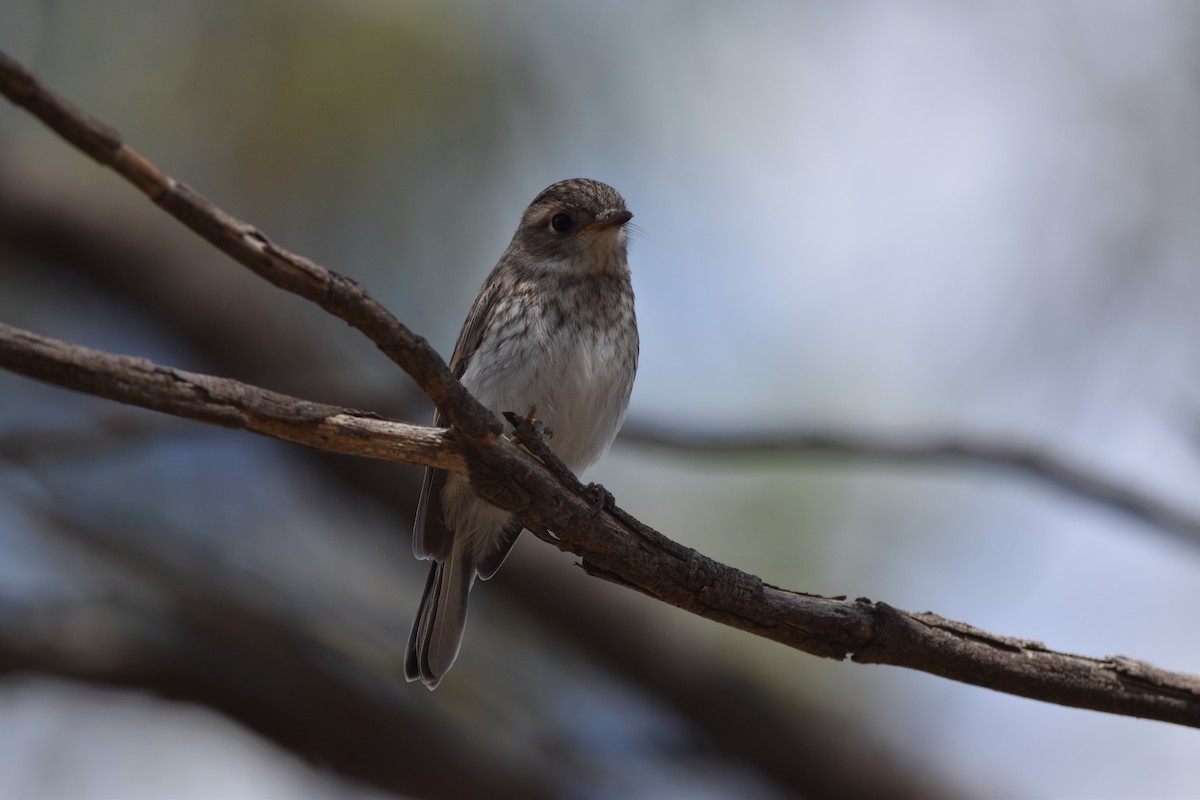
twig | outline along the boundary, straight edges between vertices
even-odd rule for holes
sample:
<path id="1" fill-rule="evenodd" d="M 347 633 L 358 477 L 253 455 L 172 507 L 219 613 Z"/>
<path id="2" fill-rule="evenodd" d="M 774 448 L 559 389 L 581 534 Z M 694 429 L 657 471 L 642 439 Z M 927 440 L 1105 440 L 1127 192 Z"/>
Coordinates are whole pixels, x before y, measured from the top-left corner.
<path id="1" fill-rule="evenodd" d="M 222 213 L 121 144 L 115 134 L 41 87 L 23 67 L 0 53 L 0 92 L 27 108 L 70 141 L 120 173 L 197 232 L 273 283 L 310 299 L 360 329 L 416 379 L 463 434 L 459 447 L 476 491 L 490 503 L 514 513 L 522 523 L 558 547 L 581 556 L 588 571 L 694 613 L 822 657 L 904 666 L 968 683 L 1049 702 L 1200 727 L 1200 677 L 1164 671 L 1130 658 L 1097 659 L 1052 651 L 1038 643 L 996 635 L 928 613 L 911 613 L 868 600 L 821 597 L 780 589 L 672 541 L 619 510 L 597 513 L 591 498 L 566 490 L 547 469 L 499 433 L 499 422 L 468 395 L 425 341 L 413 335 L 356 285 L 271 244 L 254 229 Z M 195 396 L 212 388 L 191 376 L 138 360 L 100 354 L 76 363 L 69 352 L 15 330 L 6 363 L 27 363 L 30 348 L 43 363 L 40 378 L 89 392 L 93 380 L 105 385 L 101 395 L 202 419 Z M 148 374 L 151 386 L 168 386 L 178 374 L 201 391 L 163 396 L 118 388 L 129 371 Z M 268 423 L 252 429 L 255 415 L 215 413 L 212 421 L 277 436 Z M 405 453 L 380 451 L 366 437 L 359 441 L 366 456 L 407 461 Z M 339 452 L 356 452 L 351 437 L 335 437 Z M 61 357 L 65 370 L 44 365 Z M 440 447 L 455 449 L 448 438 Z"/>
<path id="2" fill-rule="evenodd" d="M 1021 476 L 1032 477 L 1089 502 L 1096 503 L 1146 523 L 1193 546 L 1200 546 L 1200 518 L 1184 509 L 1102 473 L 1063 454 L 1055 454 L 1039 446 L 995 437 L 937 434 L 908 436 L 824 429 L 791 429 L 748 431 L 707 431 L 683 430 L 642 421 L 626 421 L 621 433 L 621 442 L 655 448 L 671 454 L 698 454 L 716 457 L 746 457 L 815 455 L 836 458 L 904 462 L 962 464 L 1007 470 Z"/>

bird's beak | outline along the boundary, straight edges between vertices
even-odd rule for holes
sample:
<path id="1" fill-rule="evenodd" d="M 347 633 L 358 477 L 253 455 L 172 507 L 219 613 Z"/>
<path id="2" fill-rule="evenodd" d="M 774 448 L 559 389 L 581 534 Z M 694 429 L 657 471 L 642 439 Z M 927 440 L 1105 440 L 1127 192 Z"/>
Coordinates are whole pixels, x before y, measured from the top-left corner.
<path id="1" fill-rule="evenodd" d="M 578 230 L 575 237 L 582 236 L 589 233 L 597 232 L 621 226 L 631 220 L 633 216 L 631 212 L 624 210 L 620 210 L 601 217 L 594 222 Z"/>

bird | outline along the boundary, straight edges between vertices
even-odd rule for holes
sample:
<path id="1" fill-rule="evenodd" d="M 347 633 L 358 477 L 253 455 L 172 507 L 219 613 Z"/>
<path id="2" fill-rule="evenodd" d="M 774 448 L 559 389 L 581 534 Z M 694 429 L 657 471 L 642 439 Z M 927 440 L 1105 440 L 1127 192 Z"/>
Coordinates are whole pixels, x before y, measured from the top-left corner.
<path id="1" fill-rule="evenodd" d="M 626 226 L 633 217 L 620 193 L 606 183 L 578 178 L 556 182 L 539 193 L 524 211 L 511 242 L 485 280 L 467 316 L 450 360 L 451 370 L 471 394 L 498 417 L 508 411 L 543 424 L 550 448 L 578 476 L 607 452 L 625 417 L 638 364 L 639 348 Z M 496 573 L 524 528 L 511 515 L 479 498 L 465 476 L 427 467 L 415 516 L 412 548 L 417 558 L 432 561 L 407 645 L 404 670 L 406 679 L 435 689 L 456 660 L 466 624 L 468 597 L 476 578 L 486 580 Z M 438 410 L 433 425 L 446 427 Z"/>

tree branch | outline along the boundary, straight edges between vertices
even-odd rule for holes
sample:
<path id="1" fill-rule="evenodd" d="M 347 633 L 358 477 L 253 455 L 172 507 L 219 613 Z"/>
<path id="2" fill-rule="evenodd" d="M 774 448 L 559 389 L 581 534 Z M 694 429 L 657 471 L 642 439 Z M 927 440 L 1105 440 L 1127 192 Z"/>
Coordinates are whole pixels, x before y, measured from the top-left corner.
<path id="1" fill-rule="evenodd" d="M 72 145 L 117 173 L 187 227 L 268 282 L 311 301 L 366 335 L 383 353 L 409 374 L 444 413 L 453 426 L 471 441 L 488 441 L 502 431 L 499 421 L 466 391 L 428 342 L 408 329 L 357 283 L 278 246 L 256 228 L 229 215 L 181 182 L 175 180 L 121 141 L 116 131 L 42 86 L 25 67 L 0 50 L 0 94 L 30 112 Z"/>
<path id="2" fill-rule="evenodd" d="M 437 467 L 466 474 L 466 462 L 451 430 L 386 420 L 368 412 L 311 402 L 225 378 L 182 371 L 138 358 L 115 355 L 50 338 L 0 322 L 0 367 L 45 382 L 116 401 L 224 427 L 237 428 L 326 451 Z"/>
<path id="3" fill-rule="evenodd" d="M 1182 508 L 1119 481 L 1065 455 L 1053 453 L 1031 444 L 977 435 L 893 435 L 824 429 L 793 429 L 746 431 L 693 431 L 627 420 L 621 432 L 622 441 L 671 453 L 685 453 L 721 457 L 761 457 L 767 455 L 812 455 L 883 461 L 961 464 L 1008 470 L 1019 475 L 1031 476 L 1073 495 L 1147 523 L 1193 546 L 1200 546 L 1200 518 Z"/>
<path id="4" fill-rule="evenodd" d="M 828 598 L 780 589 L 672 541 L 615 507 L 598 512 L 588 493 L 568 490 L 540 463 L 499 432 L 499 423 L 463 389 L 429 345 L 406 329 L 358 286 L 273 245 L 253 228 L 226 215 L 125 147 L 113 132 L 42 88 L 21 65 L 0 54 L 0 92 L 29 110 L 78 147 L 113 168 L 184 223 L 267 280 L 307 298 L 361 330 L 423 387 L 463 435 L 456 448 L 479 495 L 513 514 L 540 537 L 582 558 L 586 571 L 697 614 L 822 657 L 909 667 L 955 680 L 1049 702 L 1200 727 L 1200 677 L 1165 671 L 1126 657 L 1098 659 L 1051 651 L 1039 643 L 996 635 L 928 613 L 911 613 L 865 599 Z M 59 347 L 63 344 L 11 328 L 4 364 L 40 371 L 35 377 L 86 391 L 94 380 L 104 386 L 101 396 L 296 441 L 306 424 L 323 431 L 303 443 L 326 448 L 328 435 L 338 451 L 391 460 L 408 460 L 408 453 L 378 447 L 372 440 L 324 430 L 342 411 L 235 384 L 234 397 L 223 396 L 210 378 L 162 368 L 145 361 Z M 420 449 L 418 463 L 434 463 L 433 449 L 455 450 L 455 435 L 447 433 L 439 445 Z M 215 389 L 220 401 L 215 409 L 204 402 Z M 169 391 L 178 379 L 186 388 L 174 396 Z M 370 419 L 350 412 L 354 426 Z"/>
<path id="5" fill-rule="evenodd" d="M 585 571 L 700 615 L 819 656 L 901 666 L 1036 699 L 1200 727 L 1200 678 L 1165 671 L 1128 658 L 1096 659 L 1051 651 L 1038 643 L 996 635 L 928 613 L 910 613 L 864 599 L 827 598 L 784 590 L 669 540 L 617 508 L 598 515 L 584 487 L 569 493 L 553 475 L 503 436 L 490 445 L 457 446 L 449 432 L 376 419 L 351 410 L 304 401 L 228 380 L 161 367 L 143 359 L 115 356 L 53 340 L 0 323 L 0 365 L 40 380 L 160 411 L 342 453 L 463 470 L 464 461 L 481 496 L 513 512 L 541 538 L 582 557 Z M 548 461 L 553 453 L 544 447 L 537 454 Z"/>

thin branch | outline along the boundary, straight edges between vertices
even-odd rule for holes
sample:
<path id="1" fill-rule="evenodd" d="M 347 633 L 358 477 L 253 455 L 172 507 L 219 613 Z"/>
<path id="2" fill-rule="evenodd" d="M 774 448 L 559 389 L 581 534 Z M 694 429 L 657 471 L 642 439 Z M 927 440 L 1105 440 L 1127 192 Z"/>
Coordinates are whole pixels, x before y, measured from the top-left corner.
<path id="1" fill-rule="evenodd" d="M 500 422 L 465 390 L 428 342 L 408 329 L 357 283 L 277 245 L 255 227 L 234 218 L 191 189 L 158 169 L 154 164 L 122 142 L 117 132 L 41 85 L 24 66 L 0 50 L 0 92 L 16 105 L 23 107 L 74 146 L 103 165 L 114 170 L 173 217 L 244 266 L 276 286 L 303 297 L 365 334 L 381 351 L 411 376 L 466 439 L 485 442 L 501 432 Z"/>
<path id="2" fill-rule="evenodd" d="M 1146 523 L 1193 546 L 1200 546 L 1200 518 L 1184 509 L 1120 481 L 1076 460 L 1031 444 L 994 437 L 976 435 L 918 434 L 909 436 L 824 429 L 794 429 L 743 431 L 687 430 L 628 420 L 621 431 L 621 441 L 674 454 L 695 454 L 718 457 L 760 457 L 770 455 L 813 455 L 878 461 L 965 464 L 986 468 L 997 468 L 1032 477 L 1082 499 L 1093 502 Z"/>
<path id="3" fill-rule="evenodd" d="M 225 427 L 237 428 L 326 451 L 431 466 L 466 473 L 466 461 L 449 430 L 385 420 L 367 412 L 302 400 L 230 379 L 182 371 L 137 358 L 115 355 L 50 338 L 0 322 L 0 367 L 42 381 L 116 401 Z"/>
<path id="4" fill-rule="evenodd" d="M 664 537 L 616 507 L 598 511 L 591 493 L 568 490 L 548 469 L 499 432 L 498 422 L 461 387 L 426 342 L 407 330 L 356 285 L 271 244 L 254 229 L 226 215 L 168 177 L 120 143 L 114 133 L 42 88 L 22 66 L 0 54 L 0 91 L 27 108 L 70 141 L 118 171 L 190 227 L 268 280 L 310 299 L 359 328 L 417 380 L 457 426 L 472 426 L 457 444 L 476 492 L 489 502 L 512 513 L 540 537 L 582 558 L 586 571 L 697 614 L 822 657 L 908 667 L 968 683 L 1049 702 L 1200 727 L 1200 679 L 1121 657 L 1098 659 L 1051 651 L 1039 643 L 996 635 L 929 613 L 911 613 L 865 599 L 828 598 L 780 589 Z M 111 379 L 102 395 L 200 419 L 197 397 L 212 388 L 203 381 L 138 360 L 102 354 L 103 369 L 72 361 L 72 354 L 15 332 L 7 362 L 29 363 L 25 350 L 36 350 L 35 362 L 61 360 L 65 370 L 44 366 L 39 378 L 88 391 L 88 381 Z M 149 375 L 150 386 L 168 387 L 179 374 L 192 386 L 180 396 L 147 398 L 143 392 L 120 389 L 127 372 Z M 252 413 L 214 413 L 216 423 L 248 428 L 259 419 L 258 394 L 245 392 Z M 286 413 L 288 403 L 300 402 L 299 412 L 328 420 L 314 405 L 272 394 L 265 402 Z M 406 461 L 402 453 L 381 450 L 366 437 L 357 441 L 366 456 Z M 356 452 L 353 437 L 334 437 L 340 452 Z M 252 430 L 273 436 L 273 421 Z M 454 449 L 449 433 L 440 447 Z"/>

